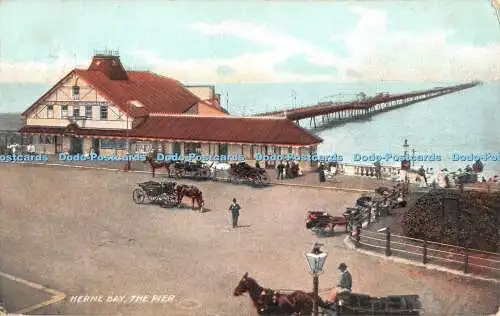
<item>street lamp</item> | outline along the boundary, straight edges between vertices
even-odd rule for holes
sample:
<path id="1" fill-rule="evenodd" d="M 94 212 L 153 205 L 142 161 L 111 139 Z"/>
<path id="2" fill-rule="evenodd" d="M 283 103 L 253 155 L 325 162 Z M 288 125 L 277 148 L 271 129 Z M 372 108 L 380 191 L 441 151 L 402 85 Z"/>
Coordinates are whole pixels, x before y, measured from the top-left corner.
<path id="1" fill-rule="evenodd" d="M 126 129 L 126 142 L 127 152 L 126 156 L 127 158 L 125 168 L 126 171 L 130 171 L 131 169 L 131 163 L 130 152 L 131 150 L 130 145 L 129 126 L 129 121 L 130 117 L 129 110 L 129 105 L 127 106 Z"/>
<path id="2" fill-rule="evenodd" d="M 407 138 L 406 140 L 405 138 L 403 146 L 404 150 L 404 159 L 402 163 L 403 168 L 404 166 L 405 174 L 405 183 L 403 191 L 403 198 L 409 186 L 409 180 L 408 173 L 411 167 L 410 162 L 407 158 L 408 158 L 408 148 L 409 146 Z"/>
<path id="3" fill-rule="evenodd" d="M 319 274 L 323 273 L 323 267 L 326 261 L 328 254 L 327 252 L 322 252 L 320 248 L 323 244 L 315 243 L 311 252 L 305 254 L 311 274 L 313 275 L 313 316 L 318 316 L 318 302 L 319 304 L 318 294 Z"/>
<path id="4" fill-rule="evenodd" d="M 413 158 L 409 161 L 411 161 L 411 166 L 415 167 L 415 155 L 416 151 L 413 147 L 412 152 L 412 157 L 410 158 Z"/>

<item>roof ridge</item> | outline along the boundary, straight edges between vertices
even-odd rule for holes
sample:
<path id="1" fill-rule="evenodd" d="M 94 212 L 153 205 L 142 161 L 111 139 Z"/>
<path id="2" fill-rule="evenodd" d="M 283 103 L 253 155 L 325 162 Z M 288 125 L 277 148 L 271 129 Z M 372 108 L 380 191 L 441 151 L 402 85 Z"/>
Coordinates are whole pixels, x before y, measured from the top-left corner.
<path id="1" fill-rule="evenodd" d="M 292 122 L 285 117 L 279 116 L 243 116 L 227 115 L 223 116 L 215 115 L 209 115 L 187 114 L 168 113 L 160 112 L 150 112 L 149 115 L 151 117 L 185 117 L 208 118 L 212 118 L 235 119 L 241 119 L 270 120 L 283 120 Z"/>

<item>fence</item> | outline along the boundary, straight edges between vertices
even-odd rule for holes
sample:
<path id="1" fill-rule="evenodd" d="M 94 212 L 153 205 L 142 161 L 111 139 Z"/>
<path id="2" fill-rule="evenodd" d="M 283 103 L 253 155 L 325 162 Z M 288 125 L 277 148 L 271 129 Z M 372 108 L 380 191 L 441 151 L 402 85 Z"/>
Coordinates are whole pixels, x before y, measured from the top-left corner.
<path id="1" fill-rule="evenodd" d="M 471 273 L 500 280 L 500 253 L 496 253 L 461 247 L 424 240 L 412 238 L 391 234 L 390 230 L 386 228 L 385 232 L 377 232 L 365 230 L 358 236 L 350 238 L 355 242 L 356 247 L 383 253 L 387 256 L 396 256 L 401 258 L 420 262 L 424 264 L 432 264 L 442 266 L 446 268 L 463 271 L 465 273 Z"/>

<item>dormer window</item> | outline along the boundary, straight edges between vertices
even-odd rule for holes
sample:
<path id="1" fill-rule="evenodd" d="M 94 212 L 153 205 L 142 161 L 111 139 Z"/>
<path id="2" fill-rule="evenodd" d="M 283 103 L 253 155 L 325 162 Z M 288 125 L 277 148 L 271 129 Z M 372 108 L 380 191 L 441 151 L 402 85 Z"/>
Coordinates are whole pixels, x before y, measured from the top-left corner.
<path id="1" fill-rule="evenodd" d="M 145 106 L 139 101 L 137 100 L 133 100 L 128 102 L 130 103 L 130 104 L 137 108 L 141 108 Z"/>
<path id="2" fill-rule="evenodd" d="M 79 100 L 80 92 L 79 94 L 80 90 L 80 87 L 78 86 L 73 86 L 72 89 L 72 99 L 75 100 Z"/>

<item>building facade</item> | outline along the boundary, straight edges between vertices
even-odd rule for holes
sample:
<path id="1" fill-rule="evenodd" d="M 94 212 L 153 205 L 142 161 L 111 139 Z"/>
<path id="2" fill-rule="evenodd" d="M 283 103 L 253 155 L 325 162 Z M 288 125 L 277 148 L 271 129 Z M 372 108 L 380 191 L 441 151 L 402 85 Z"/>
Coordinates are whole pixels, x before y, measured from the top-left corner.
<path id="1" fill-rule="evenodd" d="M 22 115 L 24 125 L 19 132 L 24 135 L 31 135 L 31 145 L 37 153 L 54 154 L 63 152 L 84 154 L 94 152 L 103 155 L 123 155 L 127 153 L 145 153 L 157 150 L 166 153 L 188 154 L 194 152 L 205 155 L 228 154 L 241 154 L 251 161 L 256 153 L 269 154 L 282 154 L 287 153 L 304 154 L 313 152 L 322 140 L 284 118 L 248 117 L 232 116 L 220 106 L 220 99 L 213 86 L 185 86 L 178 81 L 146 71 L 126 71 L 117 55 L 95 55 L 88 69 L 73 69 L 35 102 Z"/>

